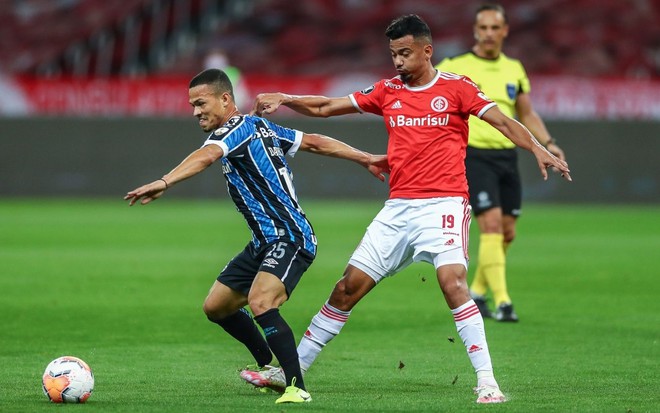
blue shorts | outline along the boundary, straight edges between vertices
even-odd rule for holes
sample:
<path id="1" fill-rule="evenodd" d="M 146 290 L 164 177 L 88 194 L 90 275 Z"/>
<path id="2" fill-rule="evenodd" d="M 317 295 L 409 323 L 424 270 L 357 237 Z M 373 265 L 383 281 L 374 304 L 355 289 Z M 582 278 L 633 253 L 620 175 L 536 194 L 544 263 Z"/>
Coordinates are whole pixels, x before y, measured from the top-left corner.
<path id="1" fill-rule="evenodd" d="M 249 243 L 244 250 L 232 259 L 221 272 L 217 279 L 221 283 L 247 297 L 253 282 L 258 272 L 266 272 L 274 275 L 282 281 L 289 297 L 305 272 L 313 262 L 315 256 L 297 244 L 292 244 L 288 241 L 276 241 L 257 249 L 253 243 Z"/>

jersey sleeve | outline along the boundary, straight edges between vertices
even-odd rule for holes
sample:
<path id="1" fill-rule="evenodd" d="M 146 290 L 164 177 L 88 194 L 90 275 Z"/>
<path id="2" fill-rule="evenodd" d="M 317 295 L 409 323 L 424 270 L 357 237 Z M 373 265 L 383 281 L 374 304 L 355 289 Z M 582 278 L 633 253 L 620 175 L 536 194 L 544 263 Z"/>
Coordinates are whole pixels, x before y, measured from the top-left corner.
<path id="1" fill-rule="evenodd" d="M 531 89 L 531 84 L 523 65 L 519 60 L 518 63 L 520 75 L 519 82 L 519 94 L 526 93 L 530 93 Z"/>
<path id="2" fill-rule="evenodd" d="M 486 111 L 496 105 L 496 103 L 486 96 L 470 78 L 466 76 L 462 76 L 460 81 L 462 86 L 461 91 L 463 97 L 462 101 L 463 111 L 475 116 L 481 118 Z"/>
<path id="3" fill-rule="evenodd" d="M 219 146 L 223 151 L 223 158 L 240 155 L 250 142 L 253 135 L 253 128 L 245 121 L 244 117 L 234 117 L 222 126 L 211 133 L 201 147 L 214 144 Z"/>
<path id="4" fill-rule="evenodd" d="M 280 141 L 280 145 L 286 155 L 294 157 L 300 147 L 302 142 L 303 132 L 298 130 L 287 128 L 274 123 L 264 118 L 263 120 L 270 130 L 274 131 Z"/>
<path id="5" fill-rule="evenodd" d="M 367 112 L 382 116 L 382 102 L 384 85 L 382 80 L 375 84 L 360 91 L 352 93 L 349 97 L 356 109 L 361 113 Z"/>

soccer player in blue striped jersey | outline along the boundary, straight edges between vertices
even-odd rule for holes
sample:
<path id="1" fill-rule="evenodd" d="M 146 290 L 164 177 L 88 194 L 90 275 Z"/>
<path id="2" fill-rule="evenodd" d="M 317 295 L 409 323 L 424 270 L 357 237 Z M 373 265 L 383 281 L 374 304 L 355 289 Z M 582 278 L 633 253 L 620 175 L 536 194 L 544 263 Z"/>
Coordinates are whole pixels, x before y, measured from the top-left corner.
<path id="1" fill-rule="evenodd" d="M 251 229 L 252 238 L 245 248 L 226 265 L 217 278 L 204 302 L 203 309 L 208 319 L 222 327 L 233 337 L 245 345 L 255 359 L 257 366 L 267 367 L 275 355 L 287 377 L 284 393 L 275 403 L 307 402 L 312 400 L 305 387 L 299 364 L 295 341 L 291 329 L 279 312 L 279 307 L 288 299 L 303 274 L 314 260 L 316 253 L 316 241 L 313 229 L 297 200 L 290 170 L 284 155 L 293 156 L 299 150 L 350 160 L 360 164 L 382 181 L 389 169 L 385 155 L 371 155 L 332 138 L 317 134 L 310 134 L 280 126 L 263 118 L 240 114 L 235 104 L 231 82 L 222 70 L 208 69 L 195 76 L 189 84 L 189 101 L 202 129 L 210 134 L 200 149 L 193 152 L 171 171 L 159 179 L 128 192 L 124 198 L 131 206 L 139 201 L 144 205 L 159 198 L 172 186 L 203 171 L 216 161 L 220 160 L 230 196 Z M 254 321 L 262 328 L 264 335 L 259 332 Z M 247 304 L 255 318 L 245 309 Z"/>

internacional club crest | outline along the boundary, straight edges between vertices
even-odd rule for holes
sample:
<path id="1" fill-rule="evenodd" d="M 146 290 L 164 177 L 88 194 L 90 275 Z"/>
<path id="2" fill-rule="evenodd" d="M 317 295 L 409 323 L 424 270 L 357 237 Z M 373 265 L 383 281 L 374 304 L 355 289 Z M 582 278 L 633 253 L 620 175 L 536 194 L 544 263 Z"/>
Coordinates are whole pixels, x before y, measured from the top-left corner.
<path id="1" fill-rule="evenodd" d="M 431 107 L 434 111 L 438 112 L 442 112 L 446 111 L 448 107 L 448 103 L 447 99 L 442 96 L 436 96 L 431 102 Z"/>

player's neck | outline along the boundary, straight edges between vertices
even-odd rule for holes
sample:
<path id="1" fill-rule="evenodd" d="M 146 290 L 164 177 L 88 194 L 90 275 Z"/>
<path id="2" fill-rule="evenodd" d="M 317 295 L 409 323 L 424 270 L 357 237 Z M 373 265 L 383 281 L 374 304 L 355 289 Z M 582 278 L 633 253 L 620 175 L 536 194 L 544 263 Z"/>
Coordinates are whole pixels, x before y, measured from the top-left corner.
<path id="1" fill-rule="evenodd" d="M 240 113 L 237 107 L 235 105 L 233 111 L 228 114 L 225 118 L 222 123 L 224 124 L 225 123 L 230 119 L 235 116 L 240 115 Z"/>
<path id="2" fill-rule="evenodd" d="M 435 77 L 438 71 L 436 68 L 431 65 L 418 77 L 411 79 L 405 83 L 410 87 L 417 87 L 426 85 L 430 83 Z"/>

